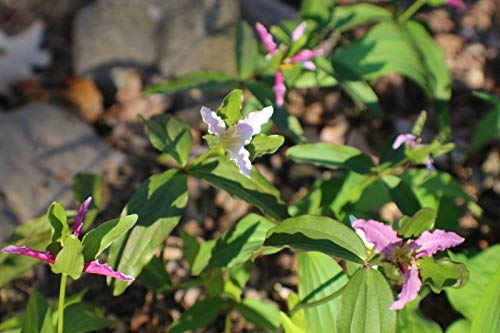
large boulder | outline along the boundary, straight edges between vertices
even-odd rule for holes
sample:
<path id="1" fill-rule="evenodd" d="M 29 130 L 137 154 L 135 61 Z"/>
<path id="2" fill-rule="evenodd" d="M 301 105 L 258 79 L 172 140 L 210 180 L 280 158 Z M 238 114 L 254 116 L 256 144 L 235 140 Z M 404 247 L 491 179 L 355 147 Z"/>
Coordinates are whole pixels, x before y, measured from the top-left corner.
<path id="1" fill-rule="evenodd" d="M 94 129 L 69 112 L 55 106 L 43 104 L 30 104 L 8 113 L 0 113 L 0 193 L 3 193 L 8 206 L 20 221 L 24 221 L 44 213 L 52 201 L 59 201 L 67 205 L 73 202 L 72 188 L 72 176 L 80 172 L 86 172 L 102 174 L 116 171 L 119 165 L 123 163 L 125 159 L 124 155 L 112 149 L 95 133 Z"/>

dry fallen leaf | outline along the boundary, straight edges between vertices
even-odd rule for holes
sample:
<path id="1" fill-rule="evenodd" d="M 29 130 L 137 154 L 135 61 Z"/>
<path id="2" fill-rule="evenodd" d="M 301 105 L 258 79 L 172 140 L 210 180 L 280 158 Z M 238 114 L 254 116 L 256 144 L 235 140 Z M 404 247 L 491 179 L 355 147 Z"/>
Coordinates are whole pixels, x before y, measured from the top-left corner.
<path id="1" fill-rule="evenodd" d="M 96 86 L 91 80 L 80 77 L 67 77 L 64 82 L 68 88 L 59 93 L 59 96 L 76 107 L 81 118 L 88 122 L 93 123 L 99 118 L 103 111 L 103 99 L 102 95 Z"/>
<path id="2" fill-rule="evenodd" d="M 13 36 L 9 36 L 0 30 L 0 71 L 2 79 L 0 81 L 0 93 L 7 93 L 10 85 L 20 80 L 32 75 L 33 66 L 47 66 L 50 62 L 50 55 L 39 48 L 43 37 L 44 24 L 40 21 L 35 21 L 25 30 L 20 33 Z"/>

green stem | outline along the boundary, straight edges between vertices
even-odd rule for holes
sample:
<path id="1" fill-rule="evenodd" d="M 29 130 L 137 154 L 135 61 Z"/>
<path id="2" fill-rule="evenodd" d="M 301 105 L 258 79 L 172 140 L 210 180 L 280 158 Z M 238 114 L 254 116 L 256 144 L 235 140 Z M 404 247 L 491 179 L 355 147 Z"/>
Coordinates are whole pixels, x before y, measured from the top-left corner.
<path id="1" fill-rule="evenodd" d="M 340 296 L 345 288 L 345 286 L 344 286 L 333 293 L 325 297 L 318 300 L 306 303 L 300 303 L 295 306 L 290 312 L 290 317 L 294 315 L 297 312 L 303 309 L 318 306 L 322 304 L 326 303 Z"/>
<path id="2" fill-rule="evenodd" d="M 226 314 L 225 323 L 225 327 L 224 332 L 227 333 L 231 333 L 231 312 L 229 312 Z"/>
<path id="3" fill-rule="evenodd" d="M 417 0 L 404 12 L 402 13 L 398 19 L 398 23 L 402 24 L 404 23 L 413 16 L 421 7 L 427 3 L 427 0 Z"/>
<path id="4" fill-rule="evenodd" d="M 213 151 L 209 149 L 209 150 L 204 153 L 195 159 L 191 164 L 186 167 L 187 172 L 188 171 L 192 168 L 200 164 L 208 158 L 214 155 Z"/>
<path id="5" fill-rule="evenodd" d="M 58 316 L 58 333 L 63 333 L 64 312 L 65 294 L 67 276 L 68 275 L 63 273 L 61 277 L 60 288 L 59 295 Z"/>

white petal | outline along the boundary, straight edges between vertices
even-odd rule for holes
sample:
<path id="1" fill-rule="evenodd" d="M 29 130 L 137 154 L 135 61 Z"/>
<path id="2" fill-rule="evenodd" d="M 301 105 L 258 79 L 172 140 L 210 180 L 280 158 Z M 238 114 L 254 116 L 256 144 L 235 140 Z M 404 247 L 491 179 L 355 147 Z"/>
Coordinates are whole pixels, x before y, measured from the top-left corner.
<path id="1" fill-rule="evenodd" d="M 208 125 L 208 131 L 210 134 L 214 134 L 218 136 L 221 136 L 224 132 L 226 128 L 226 126 L 224 122 L 216 113 L 212 111 L 208 108 L 204 106 L 203 105 L 200 111 L 203 121 L 204 122 Z"/>
<path id="2" fill-rule="evenodd" d="M 250 129 L 241 132 L 248 132 L 251 128 L 251 136 L 255 135 L 261 132 L 261 127 L 268 122 L 271 117 L 273 113 L 273 106 L 269 106 L 261 110 L 253 112 L 248 115 L 242 120 L 238 121 L 237 128 L 240 129 L 240 125 L 245 124 L 245 128 L 248 126 Z"/>
<path id="3" fill-rule="evenodd" d="M 242 146 L 236 146 L 228 150 L 230 157 L 231 160 L 235 162 L 239 169 L 241 174 L 245 175 L 246 177 L 250 177 L 250 172 L 252 167 L 251 162 L 249 158 L 250 155 L 248 151 Z"/>

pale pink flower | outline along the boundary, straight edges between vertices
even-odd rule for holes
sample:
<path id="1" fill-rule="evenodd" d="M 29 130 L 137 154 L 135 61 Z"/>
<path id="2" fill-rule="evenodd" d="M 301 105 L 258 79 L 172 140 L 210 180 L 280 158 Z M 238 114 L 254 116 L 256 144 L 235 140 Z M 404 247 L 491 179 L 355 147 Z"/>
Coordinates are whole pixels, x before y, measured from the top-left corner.
<path id="1" fill-rule="evenodd" d="M 292 33 L 292 42 L 294 42 L 304 35 L 305 30 L 307 27 L 307 22 L 304 21 L 301 23 L 296 27 Z"/>
<path id="2" fill-rule="evenodd" d="M 279 71 L 278 70 L 275 74 L 275 83 L 273 87 L 273 90 L 275 94 L 275 98 L 276 104 L 277 106 L 282 107 L 284 104 L 284 98 L 286 91 L 286 86 L 285 86 L 283 74 Z"/>
<path id="3" fill-rule="evenodd" d="M 401 134 L 396 137 L 396 139 L 393 144 L 392 148 L 395 150 L 397 149 L 404 144 L 409 144 L 410 148 L 414 148 L 417 144 L 417 142 L 416 137 L 412 134 L 409 133 L 405 134 Z"/>
<path id="4" fill-rule="evenodd" d="M 256 29 L 258 33 L 263 44 L 268 51 L 269 55 L 273 55 L 275 54 L 277 50 L 277 46 L 272 36 L 267 30 L 264 25 L 260 23 L 256 23 Z"/>

